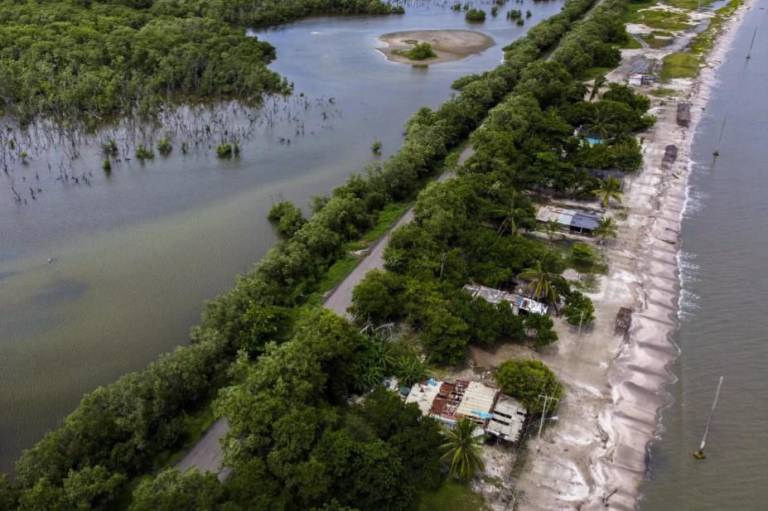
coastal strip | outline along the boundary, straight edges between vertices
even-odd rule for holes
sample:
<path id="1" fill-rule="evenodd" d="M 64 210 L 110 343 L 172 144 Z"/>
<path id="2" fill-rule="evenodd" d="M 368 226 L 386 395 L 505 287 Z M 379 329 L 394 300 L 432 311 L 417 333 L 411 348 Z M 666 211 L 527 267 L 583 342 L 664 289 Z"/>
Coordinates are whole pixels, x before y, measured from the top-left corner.
<path id="1" fill-rule="evenodd" d="M 551 424 L 539 442 L 533 444 L 517 485 L 525 510 L 606 509 L 635 510 L 647 468 L 647 449 L 660 428 L 660 414 L 671 398 L 664 388 L 677 380 L 669 368 L 681 353 L 670 337 L 678 327 L 680 228 L 688 197 L 688 178 L 691 168 L 691 145 L 717 73 L 751 1 L 747 0 L 724 22 L 711 50 L 703 55 L 704 66 L 695 78 L 672 79 L 664 85 L 672 95 L 653 99 L 651 112 L 658 118 L 656 124 L 643 135 L 643 170 L 625 181 L 624 200 L 626 218 L 621 221 L 618 240 L 604 251 L 611 272 L 602 279 L 600 290 L 589 295 L 595 304 L 597 319 L 595 329 L 583 335 L 558 330 L 560 337 L 559 349 L 541 357 L 567 386 L 567 398 L 560 405 L 559 420 Z M 632 61 L 639 56 L 662 58 L 681 46 L 675 43 L 668 48 L 623 50 L 623 65 L 606 76 L 609 81 L 622 83 L 629 78 Z M 614 333 L 614 319 L 620 307 L 633 308 L 632 325 L 627 335 Z M 679 126 L 676 115 L 678 102 L 691 104 L 689 125 Z M 668 145 L 678 148 L 675 162 L 662 164 Z M 683 37 L 686 45 L 696 34 L 693 30 Z M 697 14 L 697 22 L 712 15 Z"/>

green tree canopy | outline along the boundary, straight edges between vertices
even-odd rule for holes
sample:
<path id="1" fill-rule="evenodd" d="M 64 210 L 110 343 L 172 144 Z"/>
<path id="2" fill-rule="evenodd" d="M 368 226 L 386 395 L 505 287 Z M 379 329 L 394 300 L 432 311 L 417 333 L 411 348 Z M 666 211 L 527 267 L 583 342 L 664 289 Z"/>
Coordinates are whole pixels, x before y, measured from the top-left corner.
<path id="1" fill-rule="evenodd" d="M 224 498 L 224 489 L 214 474 L 202 474 L 194 470 L 182 473 L 174 469 L 167 469 L 155 477 L 143 480 L 134 491 L 130 511 L 176 511 L 183 509 L 206 511 L 217 511 Z"/>
<path id="2" fill-rule="evenodd" d="M 502 364 L 496 371 L 494 378 L 504 393 L 519 400 L 526 408 L 529 414 L 541 414 L 543 409 L 543 400 L 540 396 L 547 395 L 557 400 L 561 399 L 563 395 L 563 387 L 554 374 L 543 362 L 535 360 L 510 360 Z M 548 404 L 548 414 L 555 408 Z"/>

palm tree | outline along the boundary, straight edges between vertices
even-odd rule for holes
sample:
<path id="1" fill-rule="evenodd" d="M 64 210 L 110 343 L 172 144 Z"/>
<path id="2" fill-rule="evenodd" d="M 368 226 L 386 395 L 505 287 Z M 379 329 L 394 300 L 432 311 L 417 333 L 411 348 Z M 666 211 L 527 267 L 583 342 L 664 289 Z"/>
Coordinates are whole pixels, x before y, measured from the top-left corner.
<path id="1" fill-rule="evenodd" d="M 410 386 L 424 379 L 429 375 L 429 371 L 423 362 L 418 357 L 403 355 L 396 361 L 396 375 L 402 384 L 405 385 Z"/>
<path id="2" fill-rule="evenodd" d="M 621 183 L 617 178 L 610 176 L 604 180 L 600 180 L 598 187 L 592 190 L 592 194 L 599 198 L 603 207 L 607 208 L 611 200 L 612 199 L 621 204 L 622 198 Z"/>
<path id="3" fill-rule="evenodd" d="M 600 243 L 603 244 L 607 239 L 612 238 L 616 238 L 618 229 L 614 219 L 610 217 L 606 217 L 601 220 L 598 226 L 594 231 L 594 234 L 600 239 Z"/>
<path id="4" fill-rule="evenodd" d="M 518 218 L 525 216 L 525 210 L 517 207 L 516 201 L 517 199 L 517 193 L 513 191 L 509 197 L 502 206 L 493 209 L 493 213 L 502 217 L 503 219 L 496 233 L 500 236 L 504 234 L 505 230 L 508 230 L 512 236 L 517 236 L 519 233 L 519 227 L 517 221 Z"/>
<path id="5" fill-rule="evenodd" d="M 600 75 L 595 78 L 592 86 L 589 98 L 590 102 L 594 100 L 598 93 L 601 87 L 605 84 L 607 80 L 605 75 Z"/>
<path id="6" fill-rule="evenodd" d="M 446 441 L 442 446 L 444 453 L 441 458 L 444 461 L 450 461 L 450 476 L 465 481 L 470 480 L 478 470 L 484 469 L 484 464 L 481 455 L 482 435 L 475 435 L 477 424 L 465 418 L 461 418 L 454 428 L 443 432 Z"/>
<path id="7" fill-rule="evenodd" d="M 530 281 L 529 288 L 532 293 L 534 298 L 547 301 L 556 307 L 559 299 L 559 294 L 553 283 L 554 275 L 546 271 L 542 266 L 541 261 L 537 261 L 535 266 L 522 271 L 519 275 L 519 278 Z"/>

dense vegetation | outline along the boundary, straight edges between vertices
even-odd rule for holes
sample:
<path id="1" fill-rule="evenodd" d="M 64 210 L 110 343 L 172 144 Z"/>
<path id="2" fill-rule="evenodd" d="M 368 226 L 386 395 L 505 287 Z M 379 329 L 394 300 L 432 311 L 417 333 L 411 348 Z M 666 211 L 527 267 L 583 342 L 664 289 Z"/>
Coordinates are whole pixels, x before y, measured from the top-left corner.
<path id="1" fill-rule="evenodd" d="M 432 463 L 432 455 L 417 453 L 432 435 L 429 422 L 406 418 L 411 412 L 387 397 L 371 398 L 373 405 L 390 407 L 385 419 L 402 421 L 395 427 L 362 408 L 346 405 L 347 394 L 369 388 L 386 374 L 399 373 L 417 379 L 424 374 L 414 357 L 403 352 L 367 358 L 381 346 L 327 315 L 311 316 L 313 326 L 326 325 L 320 336 L 294 322 L 327 268 L 343 254 L 343 245 L 367 230 L 386 203 L 411 198 L 441 165 L 449 150 L 462 141 L 509 92 L 542 77 L 536 60 L 550 50 L 592 4 L 592 0 L 569 0 L 560 13 L 531 30 L 527 37 L 506 48 L 506 62 L 493 71 L 465 80 L 460 93 L 437 110 L 421 109 L 408 123 L 405 143 L 398 153 L 363 176 L 354 176 L 329 197 L 315 201 L 313 215 L 296 230 L 286 229 L 285 237 L 232 290 L 208 304 L 200 325 L 191 332 L 192 344 L 167 355 L 142 372 L 129 375 L 86 396 L 76 411 L 17 462 L 17 487 L 3 492 L 21 491 L 21 509 L 108 508 L 124 481 L 154 466 L 158 452 L 180 445 L 188 412 L 207 402 L 215 391 L 233 379 L 241 383 L 224 394 L 219 406 L 234 425 L 227 458 L 237 468 L 222 497 L 211 479 L 188 481 L 171 474 L 141 485 L 136 495 L 136 510 L 172 502 L 179 485 L 201 488 L 203 503 L 229 499 L 253 509 L 263 498 L 265 503 L 283 502 L 291 489 L 298 505 L 344 507 L 355 494 L 362 505 L 380 509 L 391 490 L 404 503 L 412 503 L 414 485 L 429 486 L 435 469 L 423 467 L 421 475 L 407 476 L 420 463 Z M 393 250 L 403 252 L 402 279 L 412 278 L 428 301 L 419 313 L 431 352 L 447 362 L 466 347 L 465 327 L 453 318 L 471 321 L 473 309 L 502 318 L 500 330 L 472 332 L 478 342 L 494 342 L 501 337 L 520 335 L 521 325 L 503 311 L 491 310 L 479 303 L 446 300 L 442 285 L 458 286 L 467 274 L 461 265 L 468 260 L 461 233 L 480 219 L 491 219 L 504 229 L 481 228 L 469 239 L 486 262 L 493 257 L 513 263 L 508 270 L 479 262 L 471 269 L 490 284 L 507 282 L 520 269 L 542 259 L 553 271 L 563 264 L 539 245 L 512 234 L 530 218 L 530 204 L 512 189 L 519 176 L 511 169 L 483 171 L 483 161 L 479 155 L 469 169 L 476 175 L 429 187 L 420 200 L 415 228 L 425 229 L 423 239 L 412 238 L 428 251 L 405 252 L 408 231 L 400 232 Z M 541 89 L 558 98 L 557 87 L 579 91 L 561 64 L 547 64 L 543 70 L 562 75 L 563 81 Z M 417 445 L 401 448 L 396 433 L 410 423 Z M 257 363 L 241 362 L 232 374 L 227 369 L 240 350 Z M 497 207 L 514 200 L 511 216 Z M 352 469 L 334 463 L 333 456 L 348 460 Z M 619 0 L 611 0 L 601 9 L 620 8 Z M 507 137 L 516 152 L 522 139 Z M 378 480 L 370 481 L 371 467 L 376 464 Z M 513 94 L 511 101 L 535 102 Z M 265 398 L 262 406 L 253 399 L 254 394 Z"/>
<path id="2" fill-rule="evenodd" d="M 260 1 L 228 0 L 179 2 L 174 0 L 66 0 L 60 1 L 0 0 L 0 109 L 24 122 L 43 115 L 64 123 L 81 120 L 93 125 L 114 115 L 152 114 L 167 104 L 237 99 L 247 104 L 258 102 L 264 93 L 285 93 L 290 89 L 285 80 L 265 67 L 276 57 L 272 45 L 246 35 L 244 26 L 278 23 L 310 14 L 327 13 L 389 13 L 393 8 L 377 0 L 300 0 Z"/>
<path id="3" fill-rule="evenodd" d="M 417 198 L 414 222 L 395 231 L 385 254 L 387 273 L 372 272 L 354 292 L 352 311 L 360 322 L 406 321 L 417 333 L 430 362 L 453 365 L 463 362 L 469 344 L 488 348 L 507 341 L 527 342 L 540 349 L 557 340 L 550 317 L 529 314 L 524 320 L 513 315 L 509 305 L 493 306 L 464 292 L 463 286 L 471 282 L 511 291 L 524 286 L 530 294 L 557 310 L 564 298 L 566 318 L 579 327 L 588 326 L 594 319 L 592 302 L 559 276 L 568 265 L 586 272 L 599 266 L 599 257 L 589 245 L 575 243 L 568 258 L 541 240 L 525 236 L 525 232 L 536 228 L 535 211 L 531 198 L 537 195 L 591 198 L 601 182 L 589 172 L 596 168 L 637 169 L 641 155 L 633 134 L 654 120 L 645 115 L 650 102 L 623 85 L 611 84 L 601 95 L 596 92 L 590 102 L 579 74 L 614 57 L 613 44 L 622 43 L 627 36 L 619 19 L 622 2 L 606 2 L 570 32 L 549 61 L 539 60 L 525 67 L 513 92 L 497 105 L 470 139 L 475 152 L 455 178 L 430 184 Z M 600 132 L 604 137 L 598 149 L 585 142 L 582 133 Z M 578 66 L 571 60 L 576 46 L 583 55 Z M 458 85 L 465 92 L 478 82 L 466 81 Z"/>

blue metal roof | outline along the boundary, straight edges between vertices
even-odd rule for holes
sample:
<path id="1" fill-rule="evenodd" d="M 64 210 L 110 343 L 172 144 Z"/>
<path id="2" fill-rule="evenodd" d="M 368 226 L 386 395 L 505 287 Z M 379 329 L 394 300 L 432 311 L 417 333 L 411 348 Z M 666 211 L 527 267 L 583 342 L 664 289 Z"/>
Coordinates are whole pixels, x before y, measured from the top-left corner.
<path id="1" fill-rule="evenodd" d="M 584 214 L 580 213 L 576 213 L 573 217 L 571 221 L 571 227 L 575 227 L 588 230 L 595 230 L 599 226 L 600 220 L 598 217 Z"/>

